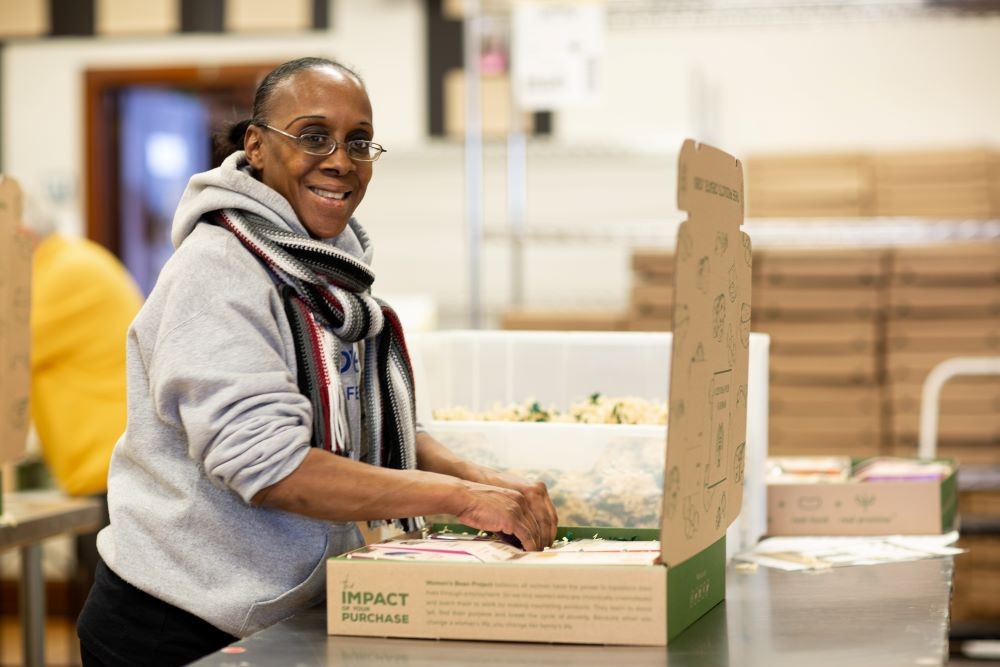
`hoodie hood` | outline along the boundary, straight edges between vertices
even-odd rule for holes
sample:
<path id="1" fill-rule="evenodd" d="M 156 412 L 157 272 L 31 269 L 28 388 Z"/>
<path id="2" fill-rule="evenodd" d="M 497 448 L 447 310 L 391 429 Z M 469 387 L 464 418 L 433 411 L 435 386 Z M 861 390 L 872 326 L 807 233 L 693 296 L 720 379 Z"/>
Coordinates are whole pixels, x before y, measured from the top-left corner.
<path id="1" fill-rule="evenodd" d="M 208 213 L 218 210 L 231 208 L 252 212 L 296 234 L 309 238 L 309 234 L 286 199 L 273 189 L 256 179 L 243 151 L 235 151 L 218 168 L 192 175 L 176 210 L 172 225 L 171 238 L 174 247 L 178 248 Z M 373 250 L 366 232 L 356 220 L 352 218 L 343 233 L 330 239 L 321 239 L 367 264 L 371 264 Z"/>

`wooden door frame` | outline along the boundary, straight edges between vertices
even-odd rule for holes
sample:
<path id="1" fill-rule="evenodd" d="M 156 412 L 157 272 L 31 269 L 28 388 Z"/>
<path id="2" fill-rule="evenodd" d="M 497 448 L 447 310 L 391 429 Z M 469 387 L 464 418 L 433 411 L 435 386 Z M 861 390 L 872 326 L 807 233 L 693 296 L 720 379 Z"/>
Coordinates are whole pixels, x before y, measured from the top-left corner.
<path id="1" fill-rule="evenodd" d="M 103 245 L 116 254 L 120 254 L 119 239 L 118 198 L 117 111 L 109 94 L 124 87 L 135 85 L 160 85 L 192 90 L 227 90 L 243 88 L 251 95 L 262 78 L 279 63 L 216 66 L 178 65 L 154 68 L 118 69 L 91 69 L 84 72 L 84 206 L 86 235 L 91 239 Z"/>

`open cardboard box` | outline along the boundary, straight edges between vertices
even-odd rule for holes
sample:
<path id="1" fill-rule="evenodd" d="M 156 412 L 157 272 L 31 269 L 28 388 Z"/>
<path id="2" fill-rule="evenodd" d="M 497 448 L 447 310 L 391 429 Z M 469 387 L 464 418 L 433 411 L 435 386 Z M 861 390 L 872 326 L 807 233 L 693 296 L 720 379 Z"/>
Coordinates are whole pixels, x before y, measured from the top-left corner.
<path id="1" fill-rule="evenodd" d="M 669 381 L 670 413 L 664 473 L 665 488 L 660 529 L 562 528 L 559 535 L 632 540 L 660 540 L 660 556 L 653 565 L 544 565 L 518 562 L 461 563 L 379 560 L 341 556 L 328 560 L 328 633 L 346 635 L 608 644 L 663 645 L 725 598 L 726 530 L 741 509 L 745 457 L 750 320 L 751 250 L 749 237 L 739 229 L 743 221 L 743 173 L 738 160 L 712 147 L 687 140 L 680 151 L 678 179 L 678 204 L 689 215 L 678 231 L 674 277 L 674 325 Z"/>
<path id="2" fill-rule="evenodd" d="M 948 532 L 956 527 L 958 495 L 957 488 L 957 467 L 952 461 L 941 461 L 951 466 L 950 474 L 941 479 L 912 480 L 861 481 L 854 478 L 854 474 L 861 466 L 874 459 L 855 459 L 850 462 L 847 480 L 834 482 L 806 481 L 794 483 L 773 483 L 769 478 L 767 487 L 768 507 L 768 536 L 841 536 L 931 534 Z M 795 457 L 804 460 L 808 457 Z"/>

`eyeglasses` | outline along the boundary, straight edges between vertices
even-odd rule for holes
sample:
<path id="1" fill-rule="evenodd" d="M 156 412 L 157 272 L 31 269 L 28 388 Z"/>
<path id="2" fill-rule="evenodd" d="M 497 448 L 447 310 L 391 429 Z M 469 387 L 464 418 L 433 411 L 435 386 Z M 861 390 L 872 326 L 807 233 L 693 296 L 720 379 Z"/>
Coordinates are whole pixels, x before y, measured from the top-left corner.
<path id="1" fill-rule="evenodd" d="M 340 145 L 346 148 L 348 157 L 355 161 L 368 162 L 377 161 L 386 150 L 380 144 L 367 140 L 356 139 L 340 142 L 325 134 L 309 133 L 298 135 L 291 134 L 269 125 L 257 123 L 258 126 L 274 131 L 293 140 L 302 151 L 310 155 L 321 156 L 328 156 L 335 152 Z"/>

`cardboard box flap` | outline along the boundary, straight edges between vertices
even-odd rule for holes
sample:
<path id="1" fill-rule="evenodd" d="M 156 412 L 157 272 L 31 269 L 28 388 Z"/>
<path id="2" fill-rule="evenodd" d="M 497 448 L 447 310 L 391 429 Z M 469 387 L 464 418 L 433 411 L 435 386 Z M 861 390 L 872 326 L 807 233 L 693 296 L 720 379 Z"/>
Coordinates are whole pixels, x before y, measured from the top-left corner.
<path id="1" fill-rule="evenodd" d="M 24 457 L 29 420 L 28 401 L 30 386 L 30 289 L 32 246 L 30 238 L 20 227 L 22 208 L 21 189 L 15 180 L 0 174 L 0 268 L 0 463 L 12 462 Z"/>
<path id="2" fill-rule="evenodd" d="M 674 324 L 669 394 L 670 403 L 661 526 L 662 560 L 672 566 L 686 560 L 720 539 L 741 508 L 745 457 L 751 288 L 751 246 L 749 237 L 741 231 L 744 209 L 742 165 L 736 158 L 710 146 L 687 140 L 681 150 L 678 172 L 678 207 L 689 214 L 678 230 L 674 277 Z"/>

